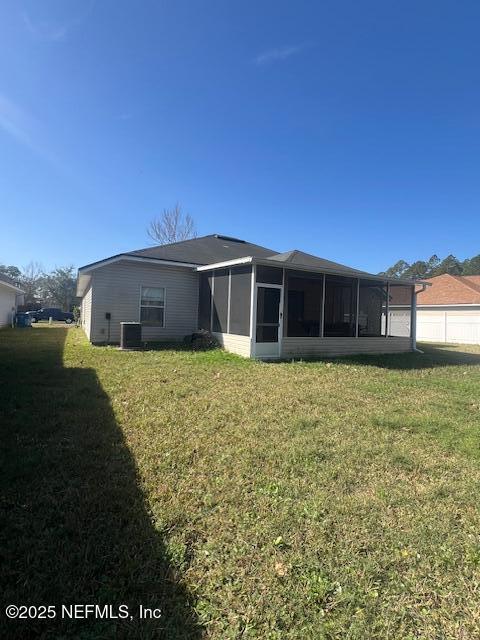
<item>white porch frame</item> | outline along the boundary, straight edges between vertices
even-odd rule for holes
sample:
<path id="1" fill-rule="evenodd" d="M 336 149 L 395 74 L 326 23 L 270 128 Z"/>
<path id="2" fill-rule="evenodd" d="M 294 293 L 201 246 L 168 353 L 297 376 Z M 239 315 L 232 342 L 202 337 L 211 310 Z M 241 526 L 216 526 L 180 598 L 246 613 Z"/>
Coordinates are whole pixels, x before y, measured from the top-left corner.
<path id="1" fill-rule="evenodd" d="M 254 262 L 252 270 L 251 293 L 250 337 L 251 343 L 251 357 L 257 357 L 269 359 L 276 359 L 280 358 L 282 351 L 282 345 L 284 321 L 284 298 L 285 276 L 285 268 L 282 268 L 282 284 L 273 284 L 257 282 L 257 266 Z M 259 353 L 259 349 L 257 349 L 256 335 L 257 323 L 257 292 L 259 286 L 266 288 L 280 289 L 279 314 L 278 339 L 277 343 L 258 343 L 261 344 L 268 344 L 277 345 L 276 353 L 272 354 L 265 354 Z"/>

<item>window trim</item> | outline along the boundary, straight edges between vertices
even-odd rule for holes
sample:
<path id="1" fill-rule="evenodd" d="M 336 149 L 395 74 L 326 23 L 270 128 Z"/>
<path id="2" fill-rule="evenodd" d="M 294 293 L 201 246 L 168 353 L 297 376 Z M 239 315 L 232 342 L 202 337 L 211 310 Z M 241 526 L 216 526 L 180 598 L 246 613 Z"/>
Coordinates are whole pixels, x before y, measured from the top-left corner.
<path id="1" fill-rule="evenodd" d="M 146 327 L 150 327 L 158 329 L 162 329 L 166 328 L 166 317 L 167 295 L 167 289 L 165 286 L 145 285 L 141 284 L 139 292 L 139 323 Z M 163 324 L 149 323 L 141 320 L 141 311 L 144 306 L 146 309 L 146 305 L 142 305 L 142 288 L 152 288 L 163 289 L 164 293 L 163 306 L 157 305 L 147 305 L 151 308 L 163 308 Z"/>

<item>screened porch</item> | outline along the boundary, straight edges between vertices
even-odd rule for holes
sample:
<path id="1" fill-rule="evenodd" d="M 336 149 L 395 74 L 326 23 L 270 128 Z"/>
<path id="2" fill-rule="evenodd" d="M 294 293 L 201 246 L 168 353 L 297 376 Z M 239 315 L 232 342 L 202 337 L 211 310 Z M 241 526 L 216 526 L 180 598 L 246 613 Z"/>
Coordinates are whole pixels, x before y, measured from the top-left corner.
<path id="1" fill-rule="evenodd" d="M 413 286 L 367 275 L 344 275 L 295 266 L 275 266 L 253 262 L 248 264 L 226 266 L 217 269 L 203 270 L 200 274 L 199 303 L 199 327 L 211 331 L 227 349 L 258 358 L 297 357 L 348 353 L 406 351 L 411 349 Z M 403 314 L 390 315 L 389 306 L 402 304 Z"/>

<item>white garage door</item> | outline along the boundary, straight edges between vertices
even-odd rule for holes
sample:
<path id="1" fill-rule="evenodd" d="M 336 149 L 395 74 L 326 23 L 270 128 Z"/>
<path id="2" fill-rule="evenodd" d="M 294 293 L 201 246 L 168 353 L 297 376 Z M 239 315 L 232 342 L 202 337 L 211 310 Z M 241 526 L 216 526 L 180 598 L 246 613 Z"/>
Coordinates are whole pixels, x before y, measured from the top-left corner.
<path id="1" fill-rule="evenodd" d="M 454 310 L 417 310 L 417 341 L 445 342 L 450 343 L 480 344 L 480 310 L 463 310 Z"/>

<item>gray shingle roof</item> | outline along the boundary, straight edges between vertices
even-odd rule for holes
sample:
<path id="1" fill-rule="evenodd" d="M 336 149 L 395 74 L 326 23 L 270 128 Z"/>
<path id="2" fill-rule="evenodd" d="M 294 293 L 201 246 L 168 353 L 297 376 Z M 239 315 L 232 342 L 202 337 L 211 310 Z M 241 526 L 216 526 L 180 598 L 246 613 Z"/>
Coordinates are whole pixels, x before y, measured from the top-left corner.
<path id="1" fill-rule="evenodd" d="M 192 239 L 166 245 L 154 246 L 147 248 L 115 255 L 100 261 L 83 266 L 79 269 L 88 271 L 92 267 L 100 266 L 105 260 L 118 259 L 130 256 L 138 258 L 153 259 L 203 266 L 243 258 L 251 257 L 266 261 L 282 264 L 286 267 L 310 268 L 320 272 L 324 271 L 352 277 L 366 276 L 373 278 L 385 279 L 365 272 L 297 250 L 293 250 L 283 253 L 278 253 L 271 249 L 242 240 L 218 234 L 214 234 Z M 388 279 L 392 281 L 401 281 L 397 279 Z"/>
<path id="2" fill-rule="evenodd" d="M 218 234 L 214 234 L 166 245 L 156 246 L 126 253 L 130 255 L 165 260 L 190 263 L 202 265 L 215 263 L 248 256 L 264 258 L 274 255 L 275 251 L 255 244 Z"/>
<path id="3" fill-rule="evenodd" d="M 14 281 L 8 276 L 2 273 L 0 273 L 0 281 L 2 281 L 8 284 L 10 284 L 16 286 Z"/>
<path id="4" fill-rule="evenodd" d="M 267 257 L 270 260 L 284 263 L 287 267 L 289 265 L 296 266 L 305 266 L 321 270 L 323 269 L 330 270 L 347 275 L 355 276 L 362 275 L 370 275 L 365 272 L 331 261 L 297 250 L 294 250 Z"/>
<path id="5" fill-rule="evenodd" d="M 4 274 L 0 273 L 0 282 L 3 282 L 7 284 L 15 287 L 21 291 L 21 289 L 17 283 L 11 278 L 8 276 Z"/>

